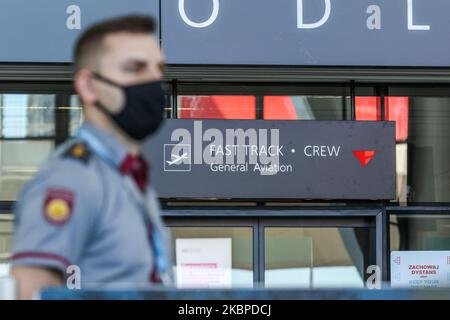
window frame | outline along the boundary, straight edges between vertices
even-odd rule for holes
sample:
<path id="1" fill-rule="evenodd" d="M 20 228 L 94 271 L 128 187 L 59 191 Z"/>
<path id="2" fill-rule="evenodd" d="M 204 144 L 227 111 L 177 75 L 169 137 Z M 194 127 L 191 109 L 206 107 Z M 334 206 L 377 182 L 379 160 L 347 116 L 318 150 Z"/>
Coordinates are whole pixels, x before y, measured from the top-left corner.
<path id="1" fill-rule="evenodd" d="M 261 234 L 266 226 L 302 226 L 320 223 L 321 227 L 327 226 L 344 227 L 363 221 L 367 218 L 374 220 L 376 231 L 376 249 L 377 263 L 382 269 L 382 279 L 387 282 L 390 278 L 390 254 L 391 250 L 389 238 L 390 216 L 394 214 L 419 214 L 428 213 L 450 215 L 450 203 L 410 203 L 405 206 L 389 202 L 375 203 L 341 202 L 338 207 L 333 203 L 326 207 L 327 203 L 319 203 L 318 207 L 307 207 L 312 203 L 306 203 L 293 208 L 276 203 L 270 206 L 261 202 L 234 203 L 226 202 L 213 205 L 195 202 L 185 203 L 170 200 L 178 204 L 176 208 L 165 203 L 163 216 L 169 226 L 204 226 L 215 227 L 220 226 L 253 227 L 253 262 L 255 284 L 264 279 L 264 264 L 262 264 L 264 253 L 264 245 L 260 245 L 264 238 Z M 445 97 L 450 96 L 450 73 L 435 71 L 429 75 L 419 70 L 414 79 L 414 74 L 404 70 L 404 76 L 388 77 L 380 70 L 377 77 L 361 79 L 356 76 L 346 76 L 334 82 L 326 81 L 312 81 L 311 78 L 292 77 L 288 79 L 276 78 L 274 82 L 258 82 L 258 77 L 267 78 L 269 73 L 264 72 L 246 81 L 233 81 L 233 74 L 229 78 L 213 77 L 191 78 L 174 73 L 175 67 L 166 79 L 169 89 L 171 110 L 167 110 L 168 118 L 177 118 L 177 97 L 182 94 L 204 92 L 216 93 L 220 91 L 234 93 L 240 88 L 242 94 L 248 94 L 248 90 L 253 90 L 261 96 L 265 94 L 265 88 L 272 88 L 273 92 L 299 94 L 299 88 L 323 88 L 327 86 L 349 90 L 351 98 L 351 116 L 349 120 L 355 120 L 355 98 L 358 90 L 369 92 L 373 90 L 380 97 L 389 96 L 389 92 L 401 89 L 414 95 L 422 91 L 430 96 L 447 91 Z M 0 93 L 43 94 L 57 94 L 57 105 L 63 105 L 75 93 L 65 66 L 54 69 L 63 70 L 61 74 L 48 72 L 48 66 L 43 66 L 41 72 L 33 75 L 13 77 L 13 73 L 7 74 L 0 73 Z M 54 139 L 55 145 L 63 142 L 68 137 L 69 124 L 57 120 L 55 111 L 55 135 L 48 138 Z M 5 217 L 10 216 L 16 201 L 0 202 L 0 216 Z M 369 70 L 350 70 L 348 74 L 370 73 Z M 367 215 L 354 214 L 360 209 L 371 212 Z M 384 99 L 381 99 L 382 119 L 384 121 Z M 40 137 L 36 138 L 19 138 L 23 140 L 48 139 Z M 411 78 L 422 83 L 407 83 Z M 314 69 L 307 72 L 314 75 Z M 56 125 L 62 126 L 57 130 Z M 203 91 L 197 91 L 201 87 Z"/>
<path id="2" fill-rule="evenodd" d="M 375 251 L 376 263 L 381 269 L 381 274 L 383 281 L 387 280 L 388 253 L 385 249 L 389 241 L 389 236 L 386 232 L 387 215 L 385 209 L 378 207 L 344 208 L 336 207 L 326 208 L 282 206 L 277 207 L 257 206 L 229 206 L 225 208 L 218 206 L 165 206 L 162 215 L 167 226 L 174 227 L 253 227 L 253 271 L 255 287 L 264 286 L 265 270 L 265 227 L 304 227 L 343 228 L 354 227 L 375 229 Z"/>

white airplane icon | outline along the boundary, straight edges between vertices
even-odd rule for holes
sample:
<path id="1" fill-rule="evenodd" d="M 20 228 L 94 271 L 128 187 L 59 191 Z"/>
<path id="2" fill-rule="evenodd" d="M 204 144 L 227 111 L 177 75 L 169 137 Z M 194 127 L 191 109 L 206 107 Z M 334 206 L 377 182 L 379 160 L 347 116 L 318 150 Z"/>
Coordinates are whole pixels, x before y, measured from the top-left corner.
<path id="1" fill-rule="evenodd" d="M 188 153 L 184 153 L 184 154 L 180 156 L 172 154 L 172 158 L 176 158 L 172 161 L 165 161 L 170 165 L 172 165 L 179 162 L 184 159 L 188 159 Z"/>

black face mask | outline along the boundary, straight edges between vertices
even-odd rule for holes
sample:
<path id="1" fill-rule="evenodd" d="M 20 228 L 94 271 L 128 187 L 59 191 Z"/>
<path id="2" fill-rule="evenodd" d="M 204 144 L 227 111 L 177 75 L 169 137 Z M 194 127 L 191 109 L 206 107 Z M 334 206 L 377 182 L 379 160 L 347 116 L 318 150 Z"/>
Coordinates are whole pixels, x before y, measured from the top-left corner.
<path id="1" fill-rule="evenodd" d="M 166 100 L 161 81 L 154 81 L 128 86 L 123 86 L 113 81 L 108 79 L 97 73 L 93 72 L 93 76 L 100 81 L 119 88 L 125 93 L 125 104 L 122 110 L 119 114 L 111 114 L 106 107 L 99 102 L 96 103 L 96 106 L 112 119 L 119 128 L 130 137 L 138 141 L 142 141 L 156 131 L 164 120 L 164 109 Z"/>

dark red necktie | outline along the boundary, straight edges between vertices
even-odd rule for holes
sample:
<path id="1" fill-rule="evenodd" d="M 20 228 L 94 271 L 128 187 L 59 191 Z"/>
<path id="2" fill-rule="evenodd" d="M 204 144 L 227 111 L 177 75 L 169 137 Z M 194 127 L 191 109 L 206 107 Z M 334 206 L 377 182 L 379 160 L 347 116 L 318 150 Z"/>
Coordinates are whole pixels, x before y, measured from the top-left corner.
<path id="1" fill-rule="evenodd" d="M 140 156 L 135 156 L 128 154 L 120 166 L 120 170 L 122 174 L 130 175 L 133 179 L 141 191 L 141 192 L 145 193 L 146 187 L 148 184 L 149 180 L 148 176 L 149 166 L 145 159 Z M 154 259 L 152 271 L 150 275 L 150 281 L 156 284 L 162 283 L 160 279 L 156 264 L 156 259 Z M 153 236 L 153 227 L 150 222 L 148 232 L 148 236 L 150 244 L 154 251 Z"/>
<path id="2" fill-rule="evenodd" d="M 144 193 L 147 185 L 149 181 L 148 173 L 149 169 L 149 166 L 145 159 L 140 156 L 136 156 L 128 154 L 122 163 L 120 167 L 121 173 L 131 175 L 131 176 L 141 191 Z"/>

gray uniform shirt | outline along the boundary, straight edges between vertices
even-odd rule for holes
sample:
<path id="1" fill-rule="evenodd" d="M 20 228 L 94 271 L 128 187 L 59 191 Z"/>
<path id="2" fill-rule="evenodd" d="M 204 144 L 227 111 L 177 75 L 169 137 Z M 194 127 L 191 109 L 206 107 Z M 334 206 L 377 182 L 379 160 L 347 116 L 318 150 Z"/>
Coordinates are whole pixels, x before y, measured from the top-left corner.
<path id="1" fill-rule="evenodd" d="M 63 276 L 67 277 L 67 266 L 77 265 L 81 273 L 81 287 L 97 287 L 103 285 L 137 286 L 150 283 L 155 264 L 155 251 L 149 236 L 150 225 L 160 237 L 165 261 L 170 269 L 170 237 L 159 216 L 159 205 L 153 188 L 149 186 L 144 196 L 130 177 L 122 175 L 118 168 L 127 155 L 125 148 L 114 138 L 101 129 L 86 122 L 81 129 L 96 140 L 109 154 L 111 162 L 106 161 L 87 139 L 76 138 L 59 147 L 50 157 L 48 161 L 22 191 L 17 202 L 15 210 L 16 222 L 12 261 L 13 266 L 23 265 L 48 267 L 60 271 Z"/>

